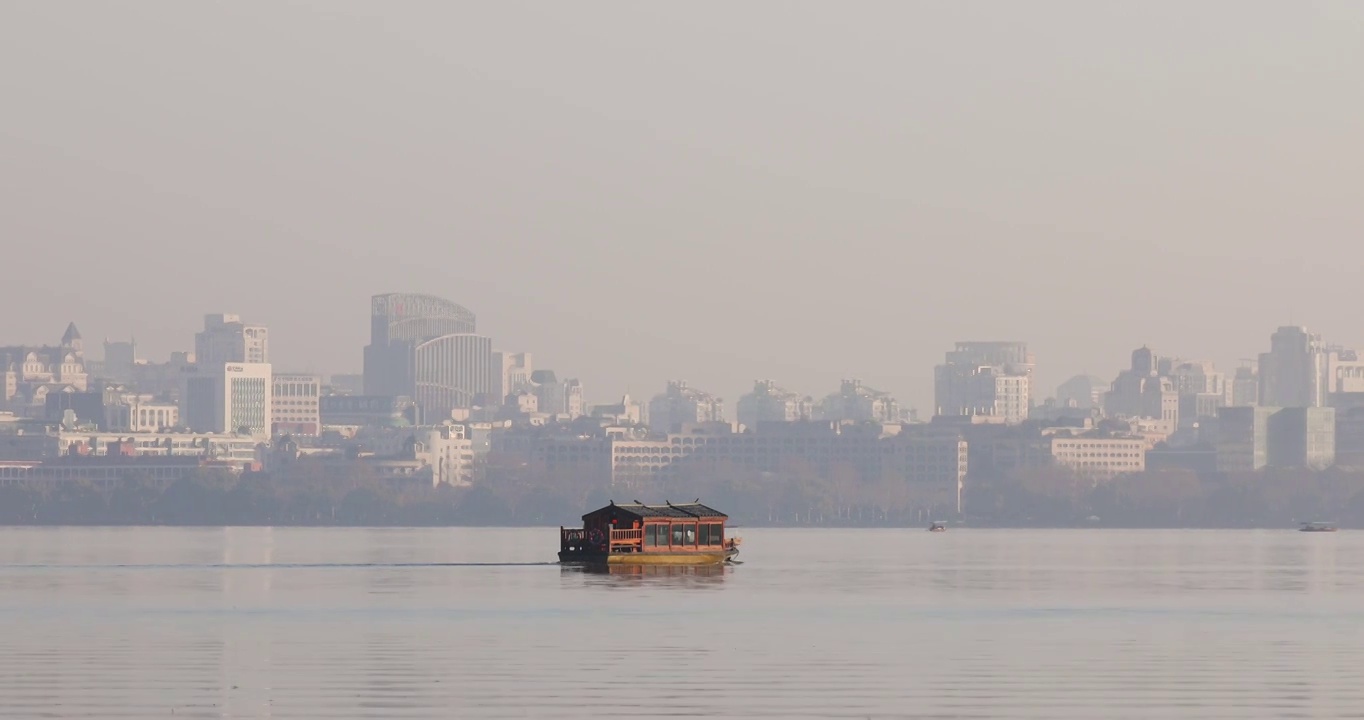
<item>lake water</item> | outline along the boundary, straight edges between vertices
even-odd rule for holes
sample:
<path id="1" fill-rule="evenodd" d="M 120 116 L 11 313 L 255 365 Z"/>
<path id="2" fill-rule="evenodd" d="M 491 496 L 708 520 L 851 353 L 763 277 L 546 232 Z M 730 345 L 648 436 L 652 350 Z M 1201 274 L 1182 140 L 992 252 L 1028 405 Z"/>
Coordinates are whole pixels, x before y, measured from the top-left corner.
<path id="1" fill-rule="evenodd" d="M 0 528 L 0 718 L 574 718 L 690 716 L 748 718 L 1364 718 L 1364 533 L 1105 531 L 746 530 L 742 565 L 707 573 L 596 575 L 553 565 L 558 529 L 292 529 Z"/>

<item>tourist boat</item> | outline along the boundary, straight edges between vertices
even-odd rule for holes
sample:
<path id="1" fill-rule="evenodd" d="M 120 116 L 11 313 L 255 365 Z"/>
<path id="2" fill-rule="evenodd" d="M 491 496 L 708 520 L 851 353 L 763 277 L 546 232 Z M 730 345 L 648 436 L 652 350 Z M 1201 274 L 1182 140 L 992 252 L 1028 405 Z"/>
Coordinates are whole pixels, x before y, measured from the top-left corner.
<path id="1" fill-rule="evenodd" d="M 637 501 L 626 504 L 611 504 L 582 516 L 583 528 L 560 528 L 560 561 L 564 563 L 623 565 L 713 565 L 733 561 L 739 552 L 740 538 L 726 538 L 725 525 L 729 516 L 700 503 L 699 499 L 693 503 L 649 505 Z"/>
<path id="2" fill-rule="evenodd" d="M 944 523 L 935 521 L 931 523 L 928 529 L 931 532 L 944 532 L 948 529 Z"/>
<path id="3" fill-rule="evenodd" d="M 1300 529 L 1301 532 L 1336 532 L 1337 528 L 1333 523 L 1323 522 L 1302 522 Z"/>

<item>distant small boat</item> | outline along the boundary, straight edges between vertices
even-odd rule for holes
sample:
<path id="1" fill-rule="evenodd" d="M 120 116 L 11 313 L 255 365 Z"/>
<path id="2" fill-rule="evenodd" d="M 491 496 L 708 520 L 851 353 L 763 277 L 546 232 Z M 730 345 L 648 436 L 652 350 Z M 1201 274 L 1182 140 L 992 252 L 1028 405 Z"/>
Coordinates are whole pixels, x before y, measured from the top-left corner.
<path id="1" fill-rule="evenodd" d="M 1301 532 L 1336 532 L 1337 528 L 1334 523 L 1322 522 L 1302 522 L 1300 529 Z"/>
<path id="2" fill-rule="evenodd" d="M 946 532 L 947 528 L 944 523 L 935 521 L 931 523 L 928 529 L 931 532 Z"/>

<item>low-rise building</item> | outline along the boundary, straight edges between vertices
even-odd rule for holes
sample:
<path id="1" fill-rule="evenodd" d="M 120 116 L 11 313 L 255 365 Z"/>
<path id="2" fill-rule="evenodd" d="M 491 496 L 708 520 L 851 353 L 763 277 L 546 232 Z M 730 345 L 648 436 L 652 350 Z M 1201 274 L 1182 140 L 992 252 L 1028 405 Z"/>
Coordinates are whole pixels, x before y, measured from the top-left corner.
<path id="1" fill-rule="evenodd" d="M 1069 468 L 1084 476 L 1099 480 L 1107 480 L 1119 475 L 1143 472 L 1146 468 L 1146 441 L 1141 438 L 1124 437 L 1053 435 L 1050 444 L 1052 460 L 1056 465 Z"/>
<path id="2" fill-rule="evenodd" d="M 389 427 L 412 426 L 416 420 L 415 402 L 410 398 L 402 396 L 364 395 L 330 395 L 319 398 L 320 421 L 323 426 L 372 426 Z"/>
<path id="3" fill-rule="evenodd" d="M 72 431 L 59 430 L 53 434 L 60 455 L 102 456 L 111 455 L 195 457 L 222 461 L 243 467 L 260 462 L 266 445 L 249 436 L 230 434 L 167 433 L 157 432 L 129 433 Z"/>
<path id="4" fill-rule="evenodd" d="M 857 477 L 868 483 L 891 479 L 919 490 L 918 496 L 937 507 L 960 509 L 960 495 L 968 464 L 966 442 L 958 436 L 925 437 L 902 434 L 885 434 L 878 423 L 854 425 L 833 422 L 809 421 L 789 423 L 765 422 L 748 432 L 733 432 L 733 427 L 722 423 L 694 424 L 662 439 L 623 438 L 610 441 L 612 485 L 628 487 L 644 481 L 671 480 L 690 474 L 709 475 L 732 470 L 780 473 L 796 466 L 827 479 L 837 474 Z"/>
<path id="5" fill-rule="evenodd" d="M 105 422 L 100 429 L 110 432 L 154 433 L 166 432 L 180 425 L 179 407 L 173 403 L 156 401 L 149 395 L 130 394 L 120 396 L 113 402 L 105 406 Z"/>
<path id="6" fill-rule="evenodd" d="M 212 469 L 231 472 L 241 472 L 241 466 L 189 456 L 148 456 L 102 455 L 98 456 L 68 456 L 50 460 L 27 462 L 0 462 L 0 486 L 22 482 L 41 481 L 81 481 L 99 483 L 136 480 L 146 480 L 168 483 L 188 477 L 203 470 Z"/>
<path id="7" fill-rule="evenodd" d="M 317 436 L 322 430 L 321 405 L 322 378 L 318 375 L 301 373 L 274 373 L 272 379 L 272 436 L 291 435 Z"/>
<path id="8" fill-rule="evenodd" d="M 627 393 L 618 403 L 606 405 L 595 405 L 590 408 L 589 416 L 609 424 L 628 425 L 640 425 L 644 423 L 645 413 L 640 402 L 633 401 Z M 540 411 L 544 411 L 543 405 Z"/>

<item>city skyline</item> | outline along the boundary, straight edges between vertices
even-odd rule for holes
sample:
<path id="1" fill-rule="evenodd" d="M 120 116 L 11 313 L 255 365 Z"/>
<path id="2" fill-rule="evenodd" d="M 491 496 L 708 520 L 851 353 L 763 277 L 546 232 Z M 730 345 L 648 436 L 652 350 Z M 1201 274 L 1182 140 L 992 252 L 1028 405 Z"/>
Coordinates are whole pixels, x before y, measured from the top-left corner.
<path id="1" fill-rule="evenodd" d="M 806 409 L 797 411 L 794 418 L 821 418 L 825 416 L 822 409 L 827 399 L 837 395 L 840 387 L 846 393 L 850 384 L 868 388 L 870 392 L 882 395 L 906 416 L 912 414 L 924 421 L 936 414 L 955 415 L 991 412 L 983 406 L 974 410 L 963 407 L 944 408 L 937 405 L 945 388 L 956 387 L 951 381 L 945 386 L 941 373 L 955 362 L 991 364 L 1000 363 L 994 371 L 1026 376 L 1030 382 L 1023 385 L 1021 395 L 1013 398 L 1013 409 L 1000 409 L 1001 416 L 1012 424 L 1027 418 L 1029 407 L 1040 407 L 1052 401 L 1062 408 L 1075 390 L 1074 383 L 1092 378 L 1098 382 L 1095 398 L 1100 403 L 1121 391 L 1120 386 L 1131 370 L 1120 366 L 1112 372 L 1081 372 L 1071 373 L 1053 368 L 1053 374 L 1065 375 L 1066 380 L 1051 386 L 1036 380 L 1047 376 L 1037 371 L 1047 363 L 1037 363 L 1029 342 L 1016 340 L 957 340 L 951 349 L 946 350 L 946 366 L 941 359 L 925 373 L 930 383 L 930 400 L 923 405 L 900 400 L 903 396 L 890 389 L 876 389 L 876 384 L 854 374 L 843 374 L 834 386 L 809 388 L 793 386 L 770 376 L 757 375 L 739 390 L 728 396 L 691 380 L 688 374 L 682 373 L 639 388 L 630 387 L 620 390 L 588 387 L 588 393 L 583 392 L 582 376 L 591 375 L 591 371 L 579 372 L 575 368 L 558 373 L 576 385 L 578 392 L 589 396 L 595 405 L 605 400 L 609 402 L 628 394 L 647 411 L 651 401 L 670 392 L 670 386 L 678 382 L 719 401 L 727 420 L 743 422 L 735 408 L 741 407 L 739 401 L 753 392 L 762 392 L 764 385 L 770 385 L 780 393 L 786 393 L 795 399 L 800 399 Z M 1311 371 L 1315 389 L 1302 391 L 1315 393 L 1315 399 L 1304 396 L 1302 400 L 1287 397 L 1288 402 L 1259 402 L 1276 406 L 1327 405 L 1327 395 L 1334 391 L 1327 376 L 1337 366 L 1349 366 L 1352 378 L 1364 372 L 1364 362 L 1354 360 L 1354 349 L 1325 337 L 1308 326 L 1278 326 L 1268 335 L 1263 348 L 1272 352 L 1253 352 L 1248 348 L 1246 355 L 1229 365 L 1187 354 L 1159 354 L 1163 364 L 1176 363 L 1192 364 L 1217 374 L 1217 393 L 1228 405 L 1235 405 L 1232 380 L 1239 368 L 1262 366 L 1272 360 L 1284 337 L 1303 339 L 1286 341 L 1285 348 L 1300 347 L 1318 353 L 1345 351 L 1350 353 L 1349 361 L 1326 364 L 1326 355 L 1320 355 L 1321 367 Z M 535 366 L 543 368 L 540 351 L 523 348 L 512 350 L 503 347 L 497 337 L 480 334 L 460 334 L 474 328 L 474 312 L 462 305 L 441 297 L 410 293 L 384 293 L 371 297 L 370 312 L 375 325 L 371 328 L 370 341 L 374 340 L 379 329 L 379 302 L 432 302 L 466 315 L 466 319 L 449 326 L 441 325 L 423 335 L 419 332 L 412 337 L 479 338 L 485 344 L 483 364 L 491 374 L 487 381 L 489 389 L 500 387 L 493 364 L 500 361 L 501 355 L 536 357 Z M 266 357 L 265 342 L 267 332 L 273 338 L 279 334 L 269 331 L 270 325 L 251 318 L 251 323 L 243 325 L 239 314 L 214 312 L 201 315 L 204 329 L 193 334 L 193 341 L 185 350 L 174 350 L 166 355 L 176 354 L 194 357 L 196 349 L 202 351 L 215 328 L 227 329 L 227 334 L 222 339 L 232 345 L 232 327 L 236 328 L 237 357 L 247 357 L 251 352 L 259 353 L 259 357 L 273 361 L 275 357 L 273 350 Z M 111 346 L 119 346 L 119 353 L 131 353 L 122 362 L 131 361 L 134 353 L 138 360 L 156 363 L 168 359 L 149 354 L 138 340 L 131 344 L 106 336 L 103 343 L 97 342 L 89 343 L 86 359 L 106 361 L 104 354 Z M 341 372 L 324 371 L 310 366 L 274 363 L 276 374 L 301 373 L 314 374 L 326 382 L 334 375 L 362 377 L 365 373 L 365 363 L 362 359 L 360 371 L 348 369 Z M 77 321 L 68 321 L 66 333 L 58 345 L 50 342 L 14 343 L 10 345 L 55 348 L 66 343 L 78 326 Z M 1129 354 L 1135 370 L 1138 354 L 1147 353 L 1145 364 L 1153 371 L 1155 359 L 1154 351 L 1146 343 Z M 377 393 L 381 395 L 415 395 L 421 392 L 403 392 L 387 387 Z M 1144 409 L 1138 412 L 1135 405 L 1131 410 L 1119 410 L 1119 414 L 1153 416 Z M 453 405 L 440 407 L 435 416 L 444 417 L 449 407 L 468 406 L 458 402 Z M 992 402 L 994 390 L 988 390 L 979 402 Z M 258 332 L 261 340 L 242 341 L 244 334 L 254 337 Z M 1262 380 L 1257 380 L 1257 392 L 1265 392 Z M 1170 366 L 1159 375 L 1164 378 L 1174 367 Z M 1289 372 L 1304 372 L 1307 368 L 1295 367 Z M 362 354 L 369 353 L 371 346 L 367 345 Z M 251 351 L 252 343 L 257 343 L 257 349 Z M 990 353 L 1006 353 L 996 357 Z M 376 394 L 367 388 L 366 394 Z M 1004 394 L 1019 392 L 1015 389 Z M 1080 408 L 1087 407 L 1082 401 Z"/>
<path id="2" fill-rule="evenodd" d="M 928 369 L 960 338 L 1026 338 L 1039 360 L 1038 383 L 1049 390 L 1074 373 L 1110 375 L 1140 343 L 1232 366 L 1277 325 L 1303 324 L 1343 345 L 1364 345 L 1364 332 L 1337 289 L 1351 286 L 1363 224 L 1353 192 L 1364 156 L 1354 132 L 1364 65 L 1354 61 L 1364 6 L 1215 1 L 1182 8 L 1174 24 L 1165 8 L 1042 2 L 980 10 L 964 5 L 882 4 L 875 24 L 827 4 L 726 6 L 723 27 L 687 13 L 627 6 L 548 7 L 529 15 L 507 5 L 388 7 L 381 32 L 362 4 L 316 6 L 157 5 L 166 33 L 118 5 L 85 7 L 81 24 L 50 2 L 15 6 L 0 33 L 0 84 L 10 102 L 0 125 L 9 211 L 0 218 L 11 273 L 0 290 L 10 342 L 37 342 L 74 317 L 92 336 L 135 337 L 150 355 L 165 356 L 205 311 L 230 310 L 272 327 L 272 351 L 281 367 L 358 373 L 368 296 L 391 291 L 425 292 L 470 305 L 502 348 L 535 348 L 549 367 L 576 369 L 590 393 L 639 392 L 680 376 L 731 401 L 759 376 L 814 393 L 853 375 L 923 411 L 932 399 Z M 53 267 L 55 249 L 78 261 Z M 307 35 L 309 51 L 281 39 Z"/>

